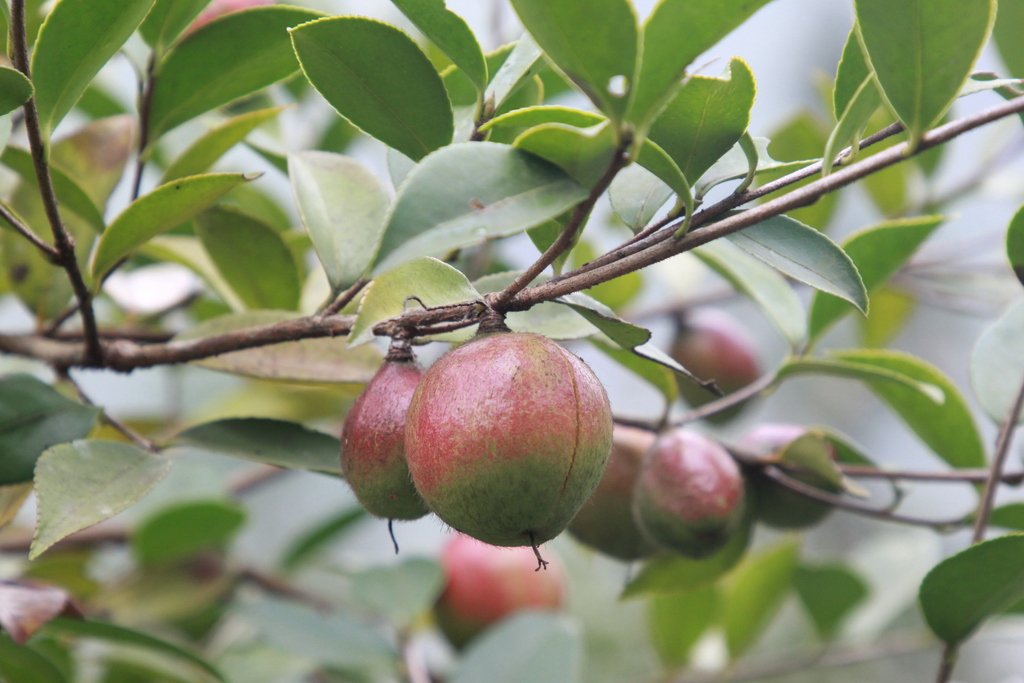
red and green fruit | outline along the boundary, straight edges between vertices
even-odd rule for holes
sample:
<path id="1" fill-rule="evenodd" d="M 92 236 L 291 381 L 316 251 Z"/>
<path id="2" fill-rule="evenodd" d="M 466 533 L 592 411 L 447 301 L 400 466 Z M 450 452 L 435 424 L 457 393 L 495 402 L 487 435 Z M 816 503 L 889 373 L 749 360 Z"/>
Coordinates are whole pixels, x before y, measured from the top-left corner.
<path id="1" fill-rule="evenodd" d="M 658 437 L 652 449 L 646 454 L 634 494 L 634 515 L 641 530 L 659 547 L 693 558 L 708 557 L 724 546 L 739 530 L 743 521 L 745 504 L 745 485 L 739 466 L 721 445 L 693 431 L 677 429 Z"/>
<path id="2" fill-rule="evenodd" d="M 550 565 L 547 571 L 537 572 L 535 555 L 529 548 L 501 548 L 486 544 L 458 533 L 443 547 L 440 560 L 446 577 L 446 585 L 435 606 L 435 617 L 439 626 L 453 645 L 461 647 L 487 627 L 518 611 L 526 609 L 557 610 L 564 604 L 566 589 L 564 577 L 556 564 Z"/>
<path id="3" fill-rule="evenodd" d="M 596 490 L 569 524 L 568 530 L 577 540 L 605 554 L 627 561 L 633 561 L 654 554 L 655 548 L 639 529 L 633 517 L 632 504 L 633 494 L 644 455 L 654 442 L 657 435 L 652 431 L 616 424 L 613 431 L 612 451 L 606 470 Z"/>
<path id="4" fill-rule="evenodd" d="M 453 528 L 492 545 L 508 546 L 537 545 L 553 538 L 561 532 L 598 485 L 611 451 L 612 417 L 606 392 L 592 370 L 581 360 L 540 334 L 500 332 L 480 336 L 448 352 L 426 371 L 417 388 L 407 415 L 406 456 L 414 484 L 429 508 Z"/>

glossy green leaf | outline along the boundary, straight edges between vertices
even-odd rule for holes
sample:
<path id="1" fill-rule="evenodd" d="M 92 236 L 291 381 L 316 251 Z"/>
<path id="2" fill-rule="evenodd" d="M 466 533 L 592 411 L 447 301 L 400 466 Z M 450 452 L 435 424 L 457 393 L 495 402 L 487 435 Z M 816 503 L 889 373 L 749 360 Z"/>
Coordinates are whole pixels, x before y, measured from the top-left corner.
<path id="1" fill-rule="evenodd" d="M 400 315 L 406 308 L 441 306 L 482 300 L 480 295 L 460 271 L 436 259 L 429 257 L 421 257 L 403 264 L 374 279 L 367 288 L 349 338 L 350 348 L 373 340 L 373 327 L 378 323 Z"/>
<path id="2" fill-rule="evenodd" d="M 497 111 L 526 78 L 544 68 L 544 62 L 541 58 L 542 50 L 528 33 L 524 33 L 493 75 L 484 93 L 483 99 L 487 107 Z"/>
<path id="3" fill-rule="evenodd" d="M 946 401 L 943 389 L 939 386 L 926 381 L 921 381 L 901 372 L 866 363 L 844 360 L 837 358 L 804 356 L 787 361 L 777 372 L 777 379 L 781 380 L 792 375 L 811 374 L 823 374 L 865 382 L 890 383 L 904 387 L 918 394 L 924 399 L 940 406 Z"/>
<path id="4" fill-rule="evenodd" d="M 695 186 L 696 197 L 702 197 L 712 188 L 724 182 L 743 178 L 748 174 L 750 162 L 738 142 L 725 154 L 700 178 Z M 758 160 L 755 170 L 755 176 L 771 173 L 779 175 L 793 171 L 812 163 L 815 159 L 788 161 L 780 161 L 773 159 L 768 151 L 770 141 L 766 138 L 754 137 L 753 142 L 758 155 Z"/>
<path id="5" fill-rule="evenodd" d="M 58 202 L 64 207 L 74 212 L 99 234 L 106 228 L 101 211 L 81 186 L 70 176 L 55 165 L 50 165 L 51 180 Z M 0 162 L 17 173 L 25 184 L 38 192 L 38 183 L 33 160 L 29 152 L 14 146 L 7 146 L 0 157 Z"/>
<path id="6" fill-rule="evenodd" d="M 451 145 L 427 158 L 408 175 L 391 210 L 373 271 L 377 275 L 423 255 L 442 256 L 452 250 L 476 244 L 492 238 L 512 235 L 536 226 L 565 212 L 587 196 L 586 190 L 554 166 L 527 153 L 505 145 L 481 142 Z"/>
<path id="7" fill-rule="evenodd" d="M 245 511 L 236 504 L 220 501 L 191 501 L 163 508 L 143 521 L 133 532 L 132 545 L 135 555 L 144 566 L 174 563 L 187 559 L 202 551 L 212 549 L 222 550 L 244 524 L 246 516 Z"/>
<path id="8" fill-rule="evenodd" d="M 855 153 L 859 146 L 859 141 L 872 116 L 881 104 L 881 100 L 873 75 L 868 75 L 855 91 L 846 109 L 841 112 L 837 124 L 828 138 L 823 154 L 823 175 L 827 175 L 832 171 L 836 155 L 847 146 L 852 146 Z"/>
<path id="9" fill-rule="evenodd" d="M 473 82 L 479 92 L 483 92 L 488 80 L 488 69 L 481 49 L 471 29 L 461 17 L 447 9 L 444 0 L 393 0 L 394 3 L 413 24 Z"/>
<path id="10" fill-rule="evenodd" d="M 847 238 L 842 244 L 842 248 L 856 266 L 868 294 L 872 296 L 892 278 L 921 245 L 944 220 L 943 216 L 925 216 L 889 221 L 864 229 Z M 825 292 L 816 292 L 810 311 L 810 329 L 812 339 L 820 336 L 836 322 L 853 309 L 841 299 Z"/>
<path id="11" fill-rule="evenodd" d="M 377 177 L 355 159 L 327 152 L 308 151 L 289 155 L 289 175 L 300 216 L 310 236 L 333 290 L 339 292 L 350 286 L 363 276 L 375 256 L 385 225 L 385 219 L 390 203 L 389 193 Z"/>
<path id="12" fill-rule="evenodd" d="M 280 564 L 286 569 L 295 569 L 327 545 L 348 531 L 358 522 L 368 517 L 368 513 L 361 507 L 356 505 L 341 512 L 316 525 L 294 539 L 283 556 Z"/>
<path id="13" fill-rule="evenodd" d="M 738 658 L 758 640 L 780 607 L 783 599 L 792 587 L 793 576 L 799 562 L 800 546 L 798 541 L 790 539 L 749 558 L 736 569 L 726 590 L 723 620 L 727 647 L 732 660 Z"/>
<path id="14" fill-rule="evenodd" d="M 6 633 L 0 632 L 0 677 L 7 683 L 67 683 L 67 679 L 61 671 L 44 656 L 32 648 L 16 644 Z"/>
<path id="15" fill-rule="evenodd" d="M 5 115 L 20 107 L 33 96 L 33 84 L 20 72 L 10 67 L 0 66 L 0 116 Z"/>
<path id="16" fill-rule="evenodd" d="M 212 665 L 189 650 L 168 641 L 134 630 L 111 623 L 98 621 L 57 618 L 47 624 L 42 631 L 47 635 L 63 637 L 75 637 L 95 639 L 115 644 L 139 647 L 186 661 L 203 672 L 205 678 L 211 678 L 222 683 L 228 683 L 223 675 Z"/>
<path id="17" fill-rule="evenodd" d="M 837 296 L 851 303 L 866 314 L 868 306 L 867 291 L 854 263 L 842 249 L 822 233 L 787 216 L 781 214 L 727 237 L 730 241 L 785 274 L 814 288 Z"/>
<path id="18" fill-rule="evenodd" d="M 965 400 L 954 383 L 937 368 L 917 357 L 897 351 L 861 349 L 835 353 L 837 358 L 899 373 L 918 381 L 939 387 L 944 395 L 944 401 L 936 403 L 914 389 L 889 382 L 870 381 L 868 385 L 874 393 L 891 407 L 937 455 L 954 467 L 986 467 L 985 447 Z"/>
<path id="19" fill-rule="evenodd" d="M 658 144 L 651 140 L 647 140 L 637 156 L 636 162 L 648 170 L 669 186 L 679 196 L 679 201 L 683 203 L 691 215 L 693 211 L 692 193 L 688 182 L 674 160 Z"/>
<path id="20" fill-rule="evenodd" d="M 1019 29 L 1024 23 L 1024 0 L 1000 0 L 993 32 L 995 44 L 1009 73 L 1015 77 L 1024 78 L 1024 46 L 1019 39 Z"/>
<path id="21" fill-rule="evenodd" d="M 171 461 L 161 456 L 143 451 L 135 446 L 119 442 L 92 440 L 83 440 L 54 446 L 43 453 L 36 464 L 35 485 L 38 502 L 37 526 L 30 551 L 30 559 L 37 557 L 55 543 L 73 533 L 98 523 L 131 506 L 148 493 L 170 471 Z"/>
<path id="22" fill-rule="evenodd" d="M 887 286 L 871 293 L 871 309 L 868 318 L 857 318 L 862 345 L 869 348 L 877 348 L 889 346 L 891 342 L 904 328 L 917 307 L 918 303 L 915 294 Z"/>
<path id="23" fill-rule="evenodd" d="M 1006 245 L 1006 251 L 1011 267 L 1022 285 L 1024 285 L 1024 206 L 1022 206 L 1012 218 L 1007 230 Z"/>
<path id="24" fill-rule="evenodd" d="M 773 158 L 783 162 L 794 162 L 798 160 L 816 160 L 820 157 L 825 146 L 830 132 L 829 127 L 815 114 L 805 110 L 794 115 L 771 133 L 768 151 Z M 787 215 L 819 230 L 825 230 L 829 223 L 836 209 L 839 193 L 833 192 L 822 196 L 812 205 L 789 211 Z M 759 174 L 759 180 L 764 184 L 780 178 L 795 169 L 784 167 Z M 813 175 L 803 180 L 787 186 L 786 191 L 793 191 L 814 181 L 817 177 Z M 806 166 L 807 163 L 796 164 L 795 168 Z"/>
<path id="25" fill-rule="evenodd" d="M 625 114 L 636 71 L 639 42 L 636 16 L 629 0 L 512 0 L 512 4 L 523 24 L 551 60 L 610 118 L 618 120 Z"/>
<path id="26" fill-rule="evenodd" d="M 557 123 L 580 128 L 585 128 L 599 124 L 607 119 L 603 116 L 592 112 L 556 105 L 539 105 L 519 109 L 515 109 L 492 119 L 480 127 L 480 132 L 485 132 L 494 128 L 509 127 L 532 127 L 550 123 Z"/>
<path id="27" fill-rule="evenodd" d="M 683 79 L 686 67 L 696 58 L 741 24 L 769 0 L 661 0 L 646 21 L 643 30 L 642 64 L 630 107 L 630 120 L 643 124 L 657 116 L 667 102 L 672 98 Z M 685 40 L 680 40 L 680 35 L 686 35 Z"/>
<path id="28" fill-rule="evenodd" d="M 225 207 L 213 207 L 195 217 L 196 231 L 210 257 L 223 277 L 249 308 L 294 310 L 298 306 L 301 287 L 301 276 L 293 254 L 279 233 L 265 223 L 244 213 Z"/>
<path id="29" fill-rule="evenodd" d="M 471 644 L 451 683 L 518 683 L 524 681 L 535 683 L 582 683 L 584 666 L 583 636 L 577 624 L 565 617 L 553 614 L 524 612 L 510 617 L 494 627 Z"/>
<path id="30" fill-rule="evenodd" d="M 31 481 L 36 462 L 43 452 L 55 445 L 83 438 L 88 435 L 101 411 L 94 406 L 87 406 L 67 398 L 48 385 L 30 375 L 18 373 L 0 376 L 0 454 L 0 484 L 5 485 Z"/>
<path id="31" fill-rule="evenodd" d="M 137 136 L 134 118 L 129 115 L 117 115 L 95 120 L 79 128 L 72 134 L 62 138 L 53 145 L 50 152 L 51 172 L 56 169 L 76 182 L 89 197 L 102 215 L 110 196 L 120 181 L 127 161 L 134 151 Z"/>
<path id="32" fill-rule="evenodd" d="M 1008 418 L 1024 380 L 1024 354 L 1021 349 L 1021 343 L 1024 338 L 1024 302 L 1020 302 L 1011 308 L 981 334 L 973 351 L 971 361 L 971 380 L 975 395 L 987 415 L 998 424 L 1005 422 Z M 1018 421 L 1024 420 L 1024 414 Z"/>
<path id="33" fill-rule="evenodd" d="M 893 3 L 886 0 L 856 0 L 855 5 L 862 44 L 888 104 L 907 128 L 912 146 L 916 146 L 921 134 L 940 119 L 957 95 L 987 39 L 995 18 L 996 0 L 931 0 L 927 2 Z"/>
<path id="34" fill-rule="evenodd" d="M 92 257 L 91 272 L 95 283 L 99 283 L 104 275 L 119 261 L 152 238 L 168 231 L 194 217 L 214 203 L 235 186 L 251 178 L 242 174 L 226 173 L 194 176 L 177 180 L 163 185 L 134 201 L 114 220 L 100 239 Z"/>
<path id="35" fill-rule="evenodd" d="M 246 305 L 225 280 L 210 257 L 202 243 L 197 237 L 177 235 L 165 235 L 154 238 L 140 248 L 140 253 L 157 260 L 177 263 L 188 268 L 204 279 L 213 291 L 227 307 L 236 312 L 244 311 Z"/>
<path id="36" fill-rule="evenodd" d="M 161 183 L 166 183 L 179 178 L 205 173 L 219 159 L 236 144 L 244 140 L 248 134 L 264 123 L 275 118 L 285 107 L 275 107 L 240 114 L 214 127 L 198 138 L 167 167 L 162 177 Z"/>
<path id="37" fill-rule="evenodd" d="M 141 36 L 157 55 L 162 55 L 167 49 L 192 22 L 210 2 L 210 0 L 157 0 L 139 28 Z"/>
<path id="38" fill-rule="evenodd" d="M 364 384 L 373 377 L 381 362 L 381 354 L 371 347 L 359 349 L 346 349 L 344 339 L 328 338 L 302 339 L 226 353 L 192 362 L 201 367 L 258 378 L 316 383 Z M 177 340 L 197 339 L 292 320 L 297 314 L 284 311 L 251 311 L 244 313 L 225 315 L 202 322 L 177 336 Z"/>
<path id="39" fill-rule="evenodd" d="M 730 62 L 727 78 L 713 78 L 694 76 L 688 79 L 651 127 L 649 137 L 665 150 L 678 165 L 683 175 L 692 183 L 702 176 L 720 158 L 734 146 L 746 130 L 755 94 L 754 79 L 749 67 L 742 59 L 735 58 Z"/>
<path id="40" fill-rule="evenodd" d="M 864 57 L 857 34 L 855 25 L 848 35 L 837 69 L 832 95 L 833 113 L 837 121 L 847 109 L 864 80 L 870 76 L 872 72 Z"/>
<path id="41" fill-rule="evenodd" d="M 366 569 L 352 575 L 352 594 L 359 604 L 394 623 L 410 623 L 433 606 L 445 583 L 444 571 L 437 562 L 421 558 L 414 558 L 393 566 L 379 566 Z"/>
<path id="42" fill-rule="evenodd" d="M 598 340 L 591 340 L 595 346 L 618 363 L 655 387 L 665 397 L 667 404 L 671 405 L 678 396 L 678 384 L 673 371 L 665 366 L 627 350 L 603 343 Z"/>
<path id="43" fill-rule="evenodd" d="M 992 510 L 989 520 L 989 526 L 1000 527 L 1020 531 L 1024 531 L 1024 503 L 1011 503 L 996 508 Z"/>
<path id="44" fill-rule="evenodd" d="M 624 589 L 621 599 L 627 599 L 651 595 L 679 594 L 707 587 L 713 584 L 738 564 L 746 552 L 752 532 L 752 521 L 747 519 L 736 534 L 731 538 L 723 548 L 707 558 L 698 560 L 674 555 L 665 555 L 656 557 L 646 563 Z"/>
<path id="45" fill-rule="evenodd" d="M 423 52 L 409 36 L 391 25 L 361 17 L 333 17 L 308 23 L 291 31 L 293 44 L 307 78 L 326 100 L 343 116 L 359 128 L 416 161 L 452 141 L 454 126 L 449 98 L 439 75 Z"/>
<path id="46" fill-rule="evenodd" d="M 694 250 L 693 254 L 726 280 L 737 290 L 755 301 L 766 315 L 792 346 L 798 346 L 807 337 L 807 326 L 803 305 L 794 290 L 778 272 L 734 246 L 718 239 Z"/>
<path id="47" fill-rule="evenodd" d="M 688 592 L 652 596 L 647 607 L 647 620 L 652 643 L 663 665 L 670 670 L 680 669 L 688 663 L 690 652 L 699 639 L 717 619 L 720 600 L 719 591 L 712 586 Z"/>
<path id="48" fill-rule="evenodd" d="M 609 197 L 614 212 L 635 235 L 646 226 L 674 193 L 671 187 L 655 175 L 638 164 L 631 164 L 616 175 L 609 189 Z"/>
<path id="49" fill-rule="evenodd" d="M 307 428 L 297 423 L 267 418 L 229 418 L 194 426 L 174 435 L 172 444 L 191 446 L 281 467 L 307 469 L 335 475 L 340 475 L 340 441 L 333 436 Z"/>
<path id="50" fill-rule="evenodd" d="M 938 564 L 922 581 L 919 596 L 921 607 L 929 627 L 941 640 L 954 645 L 964 641 L 988 617 L 998 614 L 1011 605 L 1024 594 L 1024 534 L 1012 534 L 976 544 Z"/>
<path id="51" fill-rule="evenodd" d="M 843 475 L 833 460 L 830 442 L 822 433 L 811 430 L 785 446 L 776 456 L 778 465 L 784 470 L 798 470 L 807 474 L 817 487 L 840 492 L 843 488 Z"/>
<path id="52" fill-rule="evenodd" d="M 536 155 L 558 166 L 581 185 L 589 189 L 593 188 L 604 174 L 615 154 L 616 147 L 614 131 L 611 122 L 606 121 L 585 129 L 558 123 L 545 124 L 529 129 L 515 140 L 516 147 Z"/>
<path id="53" fill-rule="evenodd" d="M 72 108 L 100 69 L 121 47 L 142 21 L 156 0 L 93 0 L 89 3 L 64 0 L 56 3 L 39 32 L 32 57 L 31 71 L 40 123 L 46 138 Z"/>
<path id="54" fill-rule="evenodd" d="M 793 577 L 794 587 L 804 607 L 810 616 L 818 634 L 823 640 L 830 640 L 836 636 L 839 627 L 847 615 L 868 596 L 868 589 L 863 580 L 848 568 L 840 565 L 833 566 L 801 566 L 797 568 Z"/>
<path id="55" fill-rule="evenodd" d="M 299 67 L 289 39 L 288 29 L 322 16 L 317 12 L 296 7 L 272 5 L 231 13 L 207 24 L 189 35 L 170 50 L 158 66 L 150 111 L 149 141 L 155 141 L 164 133 L 197 116 L 259 90 L 296 73 Z"/>

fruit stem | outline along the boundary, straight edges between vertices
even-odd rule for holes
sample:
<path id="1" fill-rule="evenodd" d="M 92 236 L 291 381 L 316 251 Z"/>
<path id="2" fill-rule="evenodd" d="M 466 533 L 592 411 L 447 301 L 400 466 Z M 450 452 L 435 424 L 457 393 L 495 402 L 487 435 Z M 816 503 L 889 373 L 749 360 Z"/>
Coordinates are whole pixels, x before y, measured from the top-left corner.
<path id="1" fill-rule="evenodd" d="M 411 362 L 416 359 L 411 349 L 410 338 L 406 335 L 395 335 L 392 339 L 387 353 L 385 357 L 385 362 Z"/>
<path id="2" fill-rule="evenodd" d="M 478 328 L 478 334 L 486 334 L 512 332 L 505 322 L 505 315 L 493 309 L 488 309 L 482 316 Z"/>
<path id="3" fill-rule="evenodd" d="M 394 533 L 393 526 L 393 521 L 395 520 L 388 518 L 388 529 L 393 545 L 396 556 L 399 554 L 399 547 Z"/>
<path id="4" fill-rule="evenodd" d="M 539 571 L 542 569 L 546 570 L 549 563 L 543 559 L 540 553 L 538 545 L 535 540 L 534 532 L 531 529 L 528 533 L 533 551 L 538 561 L 538 565 L 535 571 Z"/>

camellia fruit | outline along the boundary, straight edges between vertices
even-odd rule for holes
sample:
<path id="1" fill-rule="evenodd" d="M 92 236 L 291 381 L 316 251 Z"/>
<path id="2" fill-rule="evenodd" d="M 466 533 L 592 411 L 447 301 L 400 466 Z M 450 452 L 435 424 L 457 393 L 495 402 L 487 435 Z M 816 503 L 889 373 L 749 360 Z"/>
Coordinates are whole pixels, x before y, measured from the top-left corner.
<path id="1" fill-rule="evenodd" d="M 671 348 L 669 355 L 702 380 L 713 380 L 725 396 L 757 380 L 762 373 L 753 338 L 731 315 L 717 309 L 699 308 L 687 313 L 682 323 Z M 715 394 L 689 380 L 680 380 L 679 385 L 681 394 L 690 406 L 698 407 L 716 399 Z M 709 416 L 709 421 L 720 422 L 732 418 L 742 410 L 742 404 Z"/>
<path id="2" fill-rule="evenodd" d="M 597 488 L 567 527 L 569 532 L 581 542 L 605 554 L 627 561 L 631 561 L 647 557 L 655 552 L 655 548 L 639 529 L 633 517 L 632 502 L 637 479 L 645 453 L 655 443 L 656 433 L 615 423 L 613 433 L 612 450 L 607 467 Z"/>
<path id="3" fill-rule="evenodd" d="M 529 609 L 559 610 L 565 601 L 565 582 L 561 572 L 555 564 L 546 572 L 535 572 L 536 560 L 529 548 L 501 548 L 486 544 L 458 533 L 442 548 L 441 563 L 446 579 L 445 587 L 435 606 L 435 615 L 438 625 L 453 645 L 460 648 L 487 627 L 520 610 Z"/>
<path id="4" fill-rule="evenodd" d="M 693 431 L 678 429 L 659 436 L 652 449 L 646 454 L 634 493 L 634 515 L 641 530 L 659 547 L 693 558 L 704 558 L 723 547 L 740 528 L 743 521 L 745 504 L 745 486 L 739 466 L 721 445 Z"/>
<path id="5" fill-rule="evenodd" d="M 581 360 L 540 334 L 496 332 L 482 335 L 448 352 L 426 371 L 415 392 L 407 417 L 406 455 L 413 482 L 429 508 L 454 529 L 490 544 L 504 546 L 538 545 L 558 535 L 597 487 L 611 450 L 612 420 L 607 394 L 592 370 Z"/>
<path id="6" fill-rule="evenodd" d="M 384 518 L 406 520 L 419 518 L 429 512 L 413 485 L 406 462 L 405 449 L 405 435 L 406 415 L 415 390 L 423 374 L 422 368 L 416 363 L 407 347 L 393 345 L 384 363 L 354 403 L 345 419 L 342 435 L 341 469 L 361 505 L 373 515 Z"/>

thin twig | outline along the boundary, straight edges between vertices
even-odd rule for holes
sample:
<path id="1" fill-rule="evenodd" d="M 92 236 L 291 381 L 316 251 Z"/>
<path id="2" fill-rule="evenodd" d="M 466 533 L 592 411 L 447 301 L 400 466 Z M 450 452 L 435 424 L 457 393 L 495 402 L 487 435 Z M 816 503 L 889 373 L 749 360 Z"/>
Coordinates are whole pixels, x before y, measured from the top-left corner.
<path id="1" fill-rule="evenodd" d="M 47 153 L 43 139 L 35 98 L 33 96 L 24 106 L 26 129 L 44 210 L 52 231 L 59 264 L 66 272 L 80 306 L 85 336 L 85 364 L 96 367 L 102 366 L 102 349 L 97 332 L 97 325 L 91 303 L 91 295 L 84 281 L 76 256 L 73 239 L 63 225 L 46 157 Z M 13 66 L 31 81 L 28 48 L 26 40 L 25 0 L 12 0 L 10 7 L 10 50 Z"/>
<path id="2" fill-rule="evenodd" d="M 60 255 L 56 249 L 47 243 L 37 235 L 26 225 L 2 202 L 0 202 L 0 217 L 8 223 L 12 228 L 26 239 L 34 246 L 41 251 L 50 262 L 56 265 L 60 263 Z"/>
<path id="3" fill-rule="evenodd" d="M 991 476 L 991 471 L 983 469 L 965 469 L 946 472 L 936 472 L 880 469 L 868 466 L 836 463 L 844 475 L 857 478 L 869 478 L 895 480 L 907 480 L 926 481 L 942 483 L 958 483 L 987 482 Z M 1015 486 L 1024 483 L 1024 472 L 1002 474 L 1001 482 Z"/>
<path id="4" fill-rule="evenodd" d="M 1014 403 L 1001 428 L 997 439 L 990 476 L 988 478 L 976 518 L 972 543 L 978 543 L 983 539 L 993 508 L 996 490 L 1003 477 L 1003 472 L 1010 448 L 1011 441 L 1024 405 L 1024 383 L 1022 383 Z"/>
<path id="5" fill-rule="evenodd" d="M 160 448 L 156 443 L 135 431 L 122 422 L 111 416 L 107 412 L 102 406 L 98 406 L 83 390 L 77 381 L 64 369 L 58 369 L 58 377 L 71 385 L 83 403 L 100 409 L 102 419 L 110 426 L 133 442 L 137 447 L 153 452 L 160 452 Z"/>
<path id="6" fill-rule="evenodd" d="M 776 379 L 776 375 L 772 373 L 767 373 L 757 380 L 734 392 L 703 405 L 686 413 L 672 422 L 676 427 L 705 418 L 733 407 L 751 399 L 759 394 L 772 388 Z"/>
<path id="7" fill-rule="evenodd" d="M 149 122 L 154 86 L 154 64 L 155 54 L 150 54 L 143 80 L 140 84 L 139 99 L 139 115 L 140 123 L 136 162 L 131 197 L 133 201 L 139 197 L 145 164 L 145 154 L 149 133 Z"/>
<path id="8" fill-rule="evenodd" d="M 361 278 L 339 295 L 338 298 L 324 308 L 320 315 L 333 315 L 337 314 L 343 309 L 358 295 L 368 282 L 365 278 Z"/>

